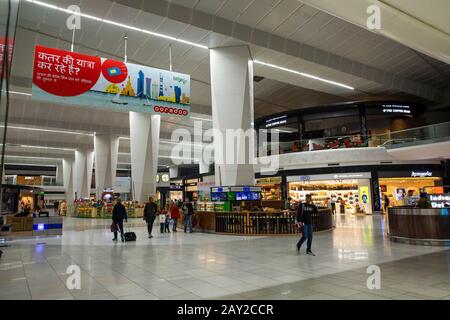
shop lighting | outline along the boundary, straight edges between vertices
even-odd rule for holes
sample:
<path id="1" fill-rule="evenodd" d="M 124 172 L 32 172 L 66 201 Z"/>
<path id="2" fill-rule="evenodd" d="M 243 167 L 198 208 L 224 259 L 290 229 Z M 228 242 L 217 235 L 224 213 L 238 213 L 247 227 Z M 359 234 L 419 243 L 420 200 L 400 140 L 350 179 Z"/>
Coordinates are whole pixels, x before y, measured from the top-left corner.
<path id="1" fill-rule="evenodd" d="M 154 36 L 186 44 L 200 48 L 205 49 L 210 49 L 206 46 L 202 45 L 185 40 L 147 30 L 138 28 L 128 25 L 120 23 L 106 19 L 104 19 L 90 15 L 66 9 L 53 5 L 44 2 L 33 0 L 27 0 L 27 2 L 33 3 L 41 6 L 60 11 L 73 15 L 78 15 L 85 18 L 97 21 L 116 26 L 131 30 L 148 34 Z"/>
<path id="2" fill-rule="evenodd" d="M 270 67 L 276 69 L 295 74 L 312 79 L 320 81 L 337 86 L 352 90 L 356 89 L 352 87 L 344 84 L 329 80 L 325 79 L 309 74 L 305 73 L 279 66 L 264 62 L 257 60 L 253 60 L 254 63 Z"/>

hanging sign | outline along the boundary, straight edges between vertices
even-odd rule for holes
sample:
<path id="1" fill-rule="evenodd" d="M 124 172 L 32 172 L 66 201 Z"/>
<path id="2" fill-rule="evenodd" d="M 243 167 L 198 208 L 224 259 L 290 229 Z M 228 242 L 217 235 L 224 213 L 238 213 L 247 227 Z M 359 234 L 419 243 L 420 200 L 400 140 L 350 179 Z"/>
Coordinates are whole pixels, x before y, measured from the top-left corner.
<path id="1" fill-rule="evenodd" d="M 95 109 L 102 109 L 120 111 L 134 111 L 176 117 L 188 117 L 190 113 L 190 76 L 188 75 L 150 67 L 108 59 L 62 50 L 40 46 L 36 46 L 34 60 L 32 96 L 35 100 L 80 106 Z"/>

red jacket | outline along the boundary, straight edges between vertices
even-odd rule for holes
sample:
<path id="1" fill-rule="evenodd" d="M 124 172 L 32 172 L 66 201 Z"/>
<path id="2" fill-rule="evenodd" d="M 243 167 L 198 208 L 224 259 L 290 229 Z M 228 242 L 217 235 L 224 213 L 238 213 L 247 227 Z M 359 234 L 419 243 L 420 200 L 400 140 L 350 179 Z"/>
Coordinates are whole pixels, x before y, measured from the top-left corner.
<path id="1" fill-rule="evenodd" d="M 174 205 L 170 210 L 170 214 L 172 219 L 179 219 L 180 217 L 180 212 L 178 207 Z"/>

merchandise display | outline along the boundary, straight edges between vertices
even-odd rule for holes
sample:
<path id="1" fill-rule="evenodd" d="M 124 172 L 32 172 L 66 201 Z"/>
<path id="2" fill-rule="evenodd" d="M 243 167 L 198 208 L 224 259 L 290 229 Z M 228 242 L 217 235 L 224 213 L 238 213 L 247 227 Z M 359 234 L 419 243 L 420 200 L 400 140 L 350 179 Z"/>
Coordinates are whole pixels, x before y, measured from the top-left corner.
<path id="1" fill-rule="evenodd" d="M 360 213 L 364 212 L 368 213 L 366 208 L 365 210 L 360 202 L 360 187 L 358 184 L 358 180 L 328 180 L 326 181 L 316 181 L 294 182 L 289 183 L 289 195 L 294 201 L 299 202 L 299 201 L 304 202 L 307 194 L 311 194 L 313 203 L 320 207 L 327 207 L 327 201 L 335 200 L 338 213 Z M 370 199 L 370 194 L 366 196 Z M 365 200 L 367 204 L 370 201 Z M 345 212 L 342 212 L 342 207 Z"/>
<path id="2" fill-rule="evenodd" d="M 257 179 L 256 184 L 257 186 L 261 187 L 261 190 L 262 200 L 282 200 L 282 194 L 281 177 L 275 177 L 273 178 L 263 178 Z"/>

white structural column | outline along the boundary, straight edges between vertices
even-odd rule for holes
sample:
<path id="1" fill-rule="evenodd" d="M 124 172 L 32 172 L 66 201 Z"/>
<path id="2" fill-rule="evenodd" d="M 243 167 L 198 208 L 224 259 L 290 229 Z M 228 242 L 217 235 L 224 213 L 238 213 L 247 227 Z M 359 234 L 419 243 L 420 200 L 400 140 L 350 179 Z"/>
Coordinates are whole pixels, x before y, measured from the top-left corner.
<path id="1" fill-rule="evenodd" d="M 156 195 L 156 176 L 157 172 L 160 132 L 160 127 L 161 119 L 159 115 L 154 115 L 135 112 L 129 112 L 130 126 L 131 163 L 132 173 L 132 189 L 133 199 L 142 203 L 148 200 L 148 197 Z"/>
<path id="2" fill-rule="evenodd" d="M 75 170 L 74 174 L 75 180 L 75 192 L 78 198 L 89 198 L 90 194 L 91 185 L 92 179 L 92 173 L 94 157 L 94 153 L 93 150 L 81 149 L 77 149 L 75 152 Z"/>
<path id="3" fill-rule="evenodd" d="M 63 159 L 62 163 L 63 177 L 66 201 L 69 203 L 72 203 L 74 199 L 74 177 L 73 173 L 74 169 L 74 161 L 71 159 Z"/>
<path id="4" fill-rule="evenodd" d="M 96 132 L 94 139 L 95 167 L 95 177 L 96 195 L 97 199 L 100 199 L 102 192 L 107 188 L 114 188 L 116 179 L 119 145 L 119 136 L 115 136 L 108 134 L 97 134 Z"/>
<path id="5" fill-rule="evenodd" d="M 63 185 L 64 181 L 63 165 L 63 161 L 56 165 L 56 181 L 55 181 L 57 185 Z"/>
<path id="6" fill-rule="evenodd" d="M 210 57 L 213 129 L 218 130 L 214 135 L 214 148 L 216 185 L 230 186 L 237 185 L 254 185 L 254 137 L 252 133 L 246 140 L 242 134 L 238 139 L 227 137 L 227 129 L 229 134 L 241 132 L 248 133 L 253 129 L 253 64 L 250 58 L 249 48 L 245 46 L 219 48 L 210 50 Z"/>

